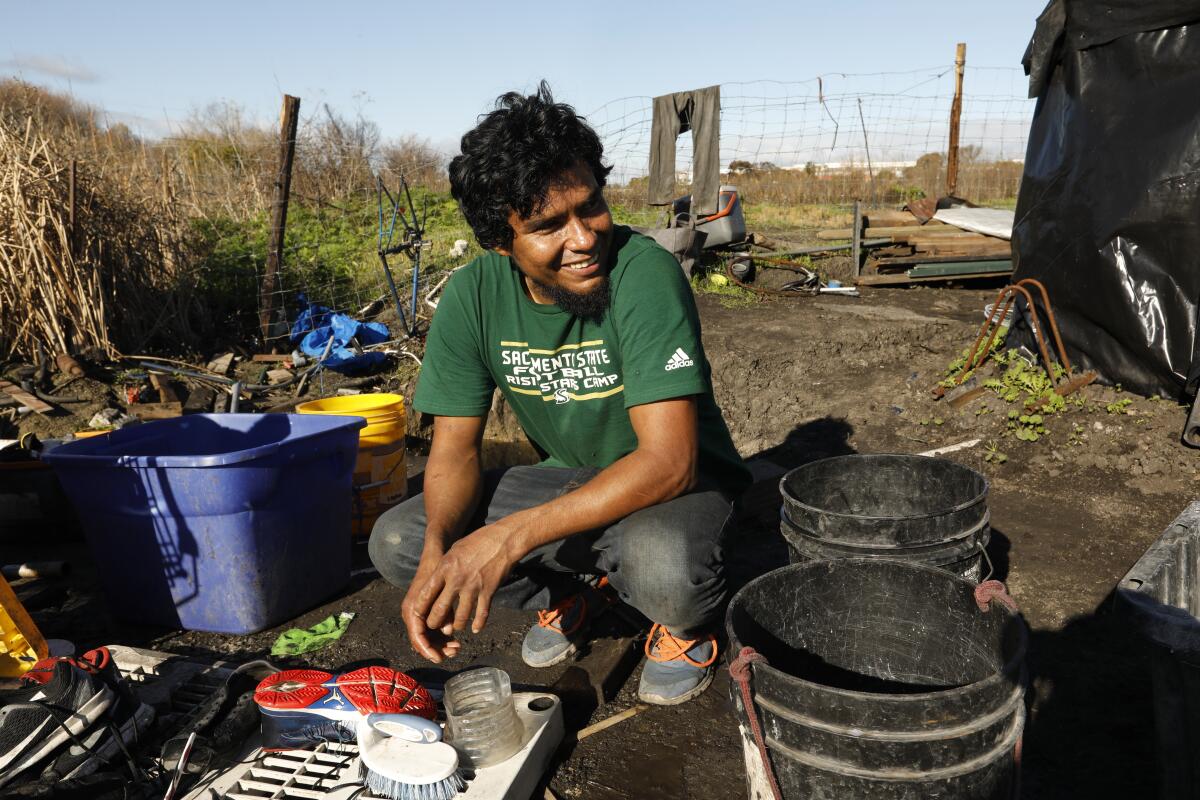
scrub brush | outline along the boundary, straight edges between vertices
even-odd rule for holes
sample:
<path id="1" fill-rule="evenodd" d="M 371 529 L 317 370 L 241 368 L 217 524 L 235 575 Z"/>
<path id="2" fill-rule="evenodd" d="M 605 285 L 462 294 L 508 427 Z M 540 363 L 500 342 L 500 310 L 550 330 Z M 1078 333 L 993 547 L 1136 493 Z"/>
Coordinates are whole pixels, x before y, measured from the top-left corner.
<path id="1" fill-rule="evenodd" d="M 467 786 L 459 765 L 458 754 L 452 746 L 442 741 L 443 730 L 438 724 L 414 715 L 374 713 L 358 723 L 357 735 L 363 781 L 373 793 L 394 800 L 451 800 Z"/>

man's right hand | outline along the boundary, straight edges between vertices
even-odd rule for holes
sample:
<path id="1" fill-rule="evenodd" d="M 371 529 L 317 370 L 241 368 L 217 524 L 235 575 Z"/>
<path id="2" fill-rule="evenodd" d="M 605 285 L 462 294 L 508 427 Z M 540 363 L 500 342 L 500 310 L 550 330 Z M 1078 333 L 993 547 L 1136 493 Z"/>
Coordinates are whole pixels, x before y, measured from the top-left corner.
<path id="1" fill-rule="evenodd" d="M 429 629 L 426 624 L 430 603 L 421 603 L 417 600 L 422 595 L 422 589 L 434 573 L 443 553 L 439 550 L 426 550 L 422 555 L 418 569 L 402 603 L 401 612 L 411 645 L 418 654 L 434 663 L 457 656 L 462 644 L 453 637 L 453 627 L 448 625 L 439 630 Z"/>
<path id="2" fill-rule="evenodd" d="M 438 630 L 428 628 L 426 622 L 436 596 L 421 601 L 425 589 L 438 572 L 437 568 L 447 549 L 466 529 L 469 520 L 480 499 L 482 487 L 480 454 L 485 417 L 453 417 L 437 416 L 434 420 L 433 440 L 423 482 L 426 519 L 425 543 L 418 568 L 401 607 L 402 616 L 413 650 L 436 664 L 459 653 L 461 645 L 453 636 L 452 624 Z"/>

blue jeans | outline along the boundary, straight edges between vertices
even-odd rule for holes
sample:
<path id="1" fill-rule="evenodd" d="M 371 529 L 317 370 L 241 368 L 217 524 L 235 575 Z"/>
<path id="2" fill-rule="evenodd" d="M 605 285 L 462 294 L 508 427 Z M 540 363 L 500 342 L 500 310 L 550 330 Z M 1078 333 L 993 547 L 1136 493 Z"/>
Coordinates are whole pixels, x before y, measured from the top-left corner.
<path id="1" fill-rule="evenodd" d="M 523 558 L 492 600 L 501 606 L 527 610 L 547 608 L 580 589 L 576 575 L 606 575 L 621 599 L 677 636 L 690 637 L 716 629 L 727 596 L 722 550 L 733 520 L 733 501 L 722 492 L 702 485 L 690 493 L 634 513 L 604 529 L 576 534 L 537 548 Z M 482 497 L 468 530 L 491 524 L 512 513 L 547 502 L 585 484 L 599 469 L 520 466 L 484 472 Z M 370 558 L 383 577 L 396 586 L 407 587 L 415 575 L 423 547 L 426 523 L 423 495 L 417 495 L 385 512 L 375 524 L 369 543 Z"/>

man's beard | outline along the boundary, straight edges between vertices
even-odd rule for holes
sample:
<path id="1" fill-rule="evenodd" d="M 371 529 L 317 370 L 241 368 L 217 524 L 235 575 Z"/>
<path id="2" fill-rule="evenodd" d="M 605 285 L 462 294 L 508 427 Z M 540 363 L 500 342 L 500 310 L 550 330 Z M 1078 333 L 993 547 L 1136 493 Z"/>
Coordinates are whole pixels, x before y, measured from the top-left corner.
<path id="1" fill-rule="evenodd" d="M 583 294 L 571 292 L 560 286 L 546 284 L 530 279 L 542 295 L 565 311 L 575 316 L 597 323 L 601 321 L 610 303 L 609 280 L 606 275 L 602 282 L 590 292 Z"/>

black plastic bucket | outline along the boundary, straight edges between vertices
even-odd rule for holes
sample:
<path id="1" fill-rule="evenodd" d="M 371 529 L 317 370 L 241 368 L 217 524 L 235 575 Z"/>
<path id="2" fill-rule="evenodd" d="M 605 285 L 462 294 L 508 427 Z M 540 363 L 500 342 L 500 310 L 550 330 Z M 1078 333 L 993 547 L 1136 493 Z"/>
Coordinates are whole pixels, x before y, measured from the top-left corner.
<path id="1" fill-rule="evenodd" d="M 791 563 L 844 558 L 882 558 L 905 561 L 940 568 L 977 583 L 983 576 L 982 567 L 986 547 L 990 539 L 989 517 L 986 513 L 983 520 L 974 527 L 955 536 L 930 544 L 905 546 L 901 545 L 863 545 L 845 544 L 839 541 L 817 538 L 798 528 L 785 517 L 781 521 L 781 533 L 789 544 Z"/>
<path id="2" fill-rule="evenodd" d="M 771 763 L 785 800 L 915 800 L 934 797 L 961 800 L 1008 800 L 1016 791 L 1018 754 L 1024 724 L 1023 667 L 1028 635 L 1020 615 L 995 601 L 983 612 L 975 600 L 975 585 L 938 568 L 887 560 L 843 559 L 792 565 L 764 575 L 745 586 L 731 601 L 726 620 L 733 655 L 748 645 L 768 660 L 752 665 L 751 686 Z M 751 743 L 746 749 L 750 797 L 765 797 L 758 751 Z M 746 736 L 748 717 L 735 683 L 735 705 Z"/>
<path id="3" fill-rule="evenodd" d="M 817 460 L 789 472 L 781 479 L 780 489 L 783 500 L 783 514 L 792 525 L 812 537 L 848 545 L 931 545 L 960 537 L 986 520 L 988 481 L 981 473 L 946 459 L 900 454 L 854 454 Z"/>

